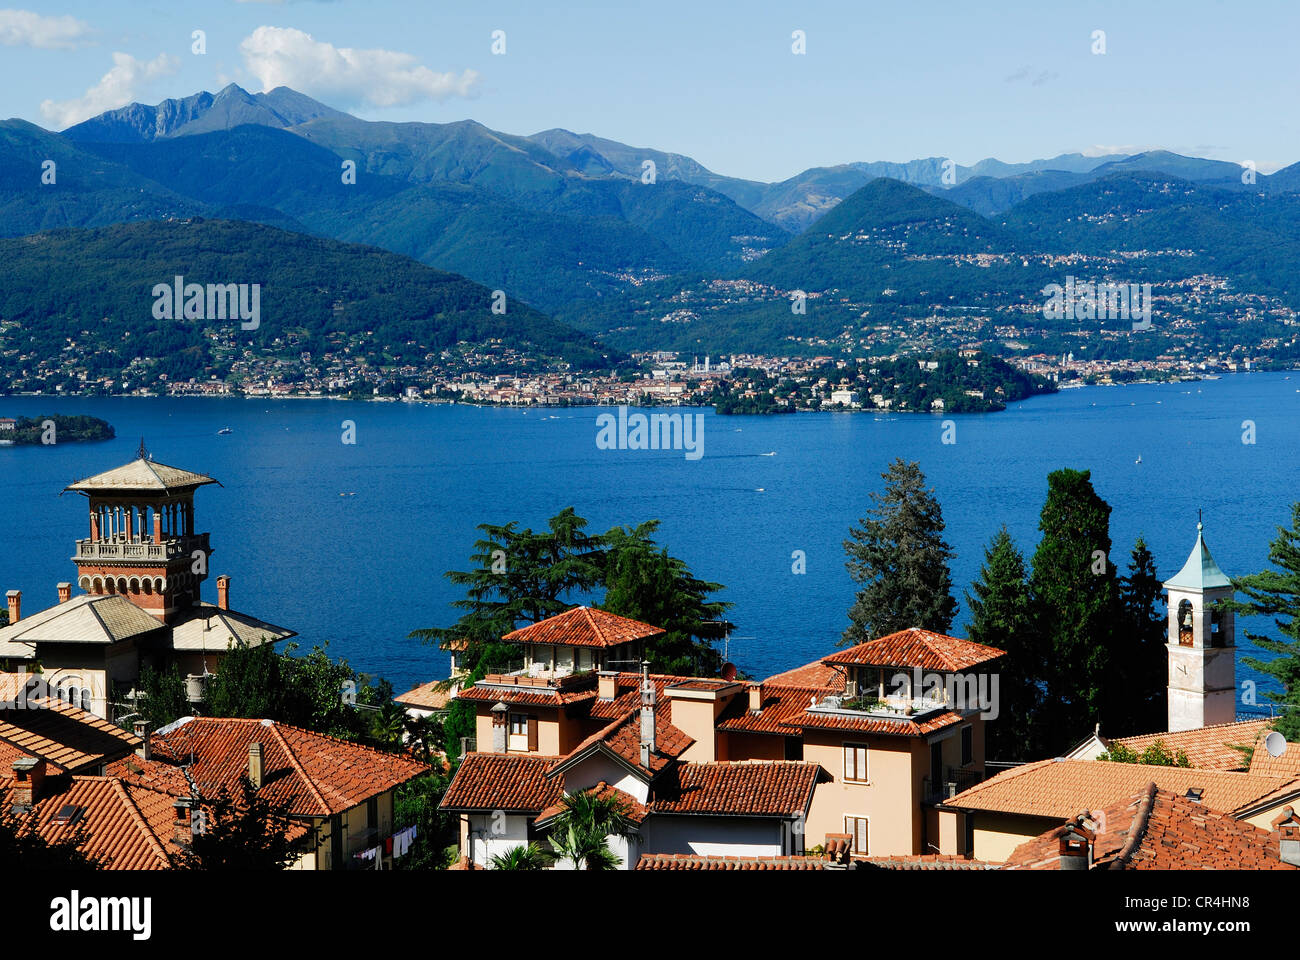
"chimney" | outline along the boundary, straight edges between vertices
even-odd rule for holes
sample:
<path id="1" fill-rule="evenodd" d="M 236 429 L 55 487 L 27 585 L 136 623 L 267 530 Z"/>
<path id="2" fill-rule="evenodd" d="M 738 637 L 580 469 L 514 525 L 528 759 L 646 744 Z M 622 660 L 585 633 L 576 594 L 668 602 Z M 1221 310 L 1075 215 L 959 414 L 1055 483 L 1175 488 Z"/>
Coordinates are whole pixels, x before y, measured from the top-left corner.
<path id="1" fill-rule="evenodd" d="M 617 695 L 617 671 L 600 671 L 598 675 L 598 687 L 597 691 L 599 700 L 606 701 L 614 700 Z"/>
<path id="2" fill-rule="evenodd" d="M 133 727 L 135 735 L 141 740 L 141 744 L 136 750 L 136 755 L 143 760 L 147 761 L 151 759 L 150 739 L 146 721 L 142 720 L 134 721 Z"/>
<path id="3" fill-rule="evenodd" d="M 748 709 L 751 714 L 757 714 L 761 712 L 762 706 L 762 687 L 761 683 L 751 684 L 748 690 Z"/>
<path id="4" fill-rule="evenodd" d="M 1279 857 L 1285 863 L 1300 867 L 1300 817 L 1292 807 L 1288 806 L 1284 809 L 1279 817 L 1273 821 L 1272 826 L 1279 834 Z"/>
<path id="5" fill-rule="evenodd" d="M 491 752 L 496 753 L 507 753 L 508 714 L 509 708 L 504 702 L 499 702 L 491 708 L 492 724 L 492 737 Z"/>
<path id="6" fill-rule="evenodd" d="M 248 767 L 248 776 L 255 790 L 260 790 L 263 784 L 264 775 L 263 751 L 261 742 L 253 742 L 249 744 Z"/>
<path id="7" fill-rule="evenodd" d="M 216 578 L 217 594 L 217 605 L 219 609 L 225 610 L 229 610 L 229 593 L 230 577 L 226 575 L 221 575 Z"/>
<path id="8" fill-rule="evenodd" d="M 173 805 L 175 816 L 173 824 L 173 839 L 176 844 L 187 846 L 191 843 L 194 833 L 192 822 L 193 811 L 191 806 L 193 802 L 192 798 L 178 798 Z"/>
<path id="9" fill-rule="evenodd" d="M 71 583 L 67 582 L 61 582 L 57 584 L 58 598 L 59 603 L 65 603 L 69 601 L 71 597 Z"/>
<path id="10" fill-rule="evenodd" d="M 1060 870 L 1085 871 L 1091 869 L 1092 863 L 1094 834 L 1076 820 L 1062 828 L 1059 846 Z"/>
<path id="11" fill-rule="evenodd" d="M 30 812 L 34 804 L 41 796 L 46 764 L 44 758 L 25 756 L 14 761 L 12 765 L 15 781 L 12 797 L 12 812 L 20 813 Z"/>
<path id="12" fill-rule="evenodd" d="M 9 622 L 11 625 L 18 622 L 21 617 L 21 591 L 17 590 L 9 590 L 7 594 Z"/>
<path id="13" fill-rule="evenodd" d="M 642 661 L 640 726 L 640 761 L 642 766 L 648 768 L 650 764 L 650 755 L 656 751 L 655 725 L 655 705 L 656 693 L 654 685 L 649 679 L 648 674 L 649 661 Z"/>

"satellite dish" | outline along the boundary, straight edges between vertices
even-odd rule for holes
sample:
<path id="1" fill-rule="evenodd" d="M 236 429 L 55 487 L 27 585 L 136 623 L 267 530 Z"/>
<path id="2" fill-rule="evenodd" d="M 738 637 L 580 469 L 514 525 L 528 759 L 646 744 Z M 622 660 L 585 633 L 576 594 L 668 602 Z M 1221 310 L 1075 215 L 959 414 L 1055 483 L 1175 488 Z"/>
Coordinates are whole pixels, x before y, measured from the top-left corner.
<path id="1" fill-rule="evenodd" d="M 1276 731 L 1271 731 L 1264 739 L 1264 745 L 1269 755 L 1276 758 L 1282 756 L 1286 751 L 1288 744 L 1284 735 Z"/>
<path id="2" fill-rule="evenodd" d="M 729 681 L 734 680 L 737 674 L 737 667 L 732 662 L 728 662 L 723 665 L 721 672 L 721 675 L 724 680 Z"/>

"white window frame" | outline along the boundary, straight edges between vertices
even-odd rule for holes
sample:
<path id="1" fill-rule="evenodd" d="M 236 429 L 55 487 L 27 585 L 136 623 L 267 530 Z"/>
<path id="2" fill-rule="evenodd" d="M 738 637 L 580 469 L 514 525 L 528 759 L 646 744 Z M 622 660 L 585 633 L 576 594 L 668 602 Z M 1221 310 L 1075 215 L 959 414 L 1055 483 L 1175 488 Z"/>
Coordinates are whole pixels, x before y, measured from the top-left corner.
<path id="1" fill-rule="evenodd" d="M 844 781 L 850 783 L 870 783 L 870 749 L 868 744 L 845 741 L 842 746 L 842 773 Z M 861 751 L 861 770 L 858 769 L 858 751 Z M 852 764 L 854 775 L 850 776 L 850 759 L 851 755 L 853 759 Z"/>
<path id="2" fill-rule="evenodd" d="M 869 849 L 871 837 L 870 822 L 870 817 L 865 815 L 855 815 L 845 814 L 843 818 L 844 824 L 844 832 L 850 836 L 850 847 L 852 855 L 870 856 Z M 857 845 L 856 821 L 862 821 L 865 825 L 867 844 L 867 849 L 859 849 Z"/>

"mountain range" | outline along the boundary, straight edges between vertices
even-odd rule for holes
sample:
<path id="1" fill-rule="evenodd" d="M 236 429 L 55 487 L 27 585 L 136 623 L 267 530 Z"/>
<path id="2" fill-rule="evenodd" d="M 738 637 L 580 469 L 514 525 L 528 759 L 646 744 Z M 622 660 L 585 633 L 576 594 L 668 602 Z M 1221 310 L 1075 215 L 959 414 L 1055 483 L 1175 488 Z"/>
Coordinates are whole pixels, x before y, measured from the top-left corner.
<path id="1" fill-rule="evenodd" d="M 1290 303 L 1294 265 L 1300 264 L 1300 164 L 1252 180 L 1235 164 L 1160 151 L 1095 157 L 1073 154 L 1016 164 L 990 159 L 965 167 L 932 157 L 903 163 L 861 162 L 813 168 L 777 184 L 718 175 L 689 157 L 553 128 L 528 136 L 500 133 L 471 120 L 441 124 L 366 122 L 285 87 L 257 94 L 232 86 L 154 105 L 130 104 L 54 134 L 20 119 L 0 123 L 0 236 L 192 218 L 240 221 L 387 250 L 470 280 L 555 316 L 567 332 L 551 329 L 547 339 L 572 347 L 593 333 L 622 348 L 694 345 L 767 350 L 810 334 L 833 336 L 888 288 L 877 316 L 939 295 L 995 304 L 999 295 L 1022 295 L 1061 272 L 1043 263 L 1077 251 L 1107 258 L 1122 250 L 1182 250 L 1132 267 L 1133 278 L 1166 278 L 1190 269 L 1205 269 Z M 768 292 L 750 297 L 701 295 L 698 323 L 679 329 L 661 322 L 683 290 L 701 291 L 718 281 L 755 283 Z M 813 318 L 789 313 L 781 290 L 820 292 L 844 307 Z M 56 162 L 57 183 L 42 184 L 43 163 Z M 643 183 L 646 161 L 654 161 L 655 180 Z M 953 269 L 981 257 L 983 270 Z"/>

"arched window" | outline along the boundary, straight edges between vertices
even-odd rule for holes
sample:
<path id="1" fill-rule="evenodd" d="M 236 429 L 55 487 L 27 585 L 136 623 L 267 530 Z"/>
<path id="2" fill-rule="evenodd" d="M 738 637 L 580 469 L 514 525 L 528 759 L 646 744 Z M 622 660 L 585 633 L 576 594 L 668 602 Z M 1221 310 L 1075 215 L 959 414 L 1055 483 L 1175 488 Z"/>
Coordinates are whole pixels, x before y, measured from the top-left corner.
<path id="1" fill-rule="evenodd" d="M 1221 647 L 1225 645 L 1225 635 L 1222 630 L 1223 614 L 1221 610 L 1216 607 L 1211 607 L 1210 642 L 1210 647 Z"/>
<path id="2" fill-rule="evenodd" d="M 1178 641 L 1180 646 L 1193 646 L 1194 640 L 1193 613 L 1193 606 L 1189 600 L 1185 599 L 1178 604 Z"/>
<path id="3" fill-rule="evenodd" d="M 84 592 L 88 593 L 92 592 L 92 583 L 89 577 L 83 576 L 78 581 L 79 588 Z"/>

